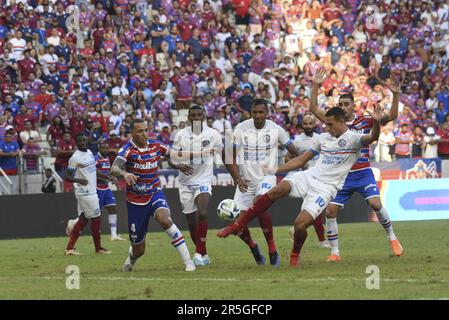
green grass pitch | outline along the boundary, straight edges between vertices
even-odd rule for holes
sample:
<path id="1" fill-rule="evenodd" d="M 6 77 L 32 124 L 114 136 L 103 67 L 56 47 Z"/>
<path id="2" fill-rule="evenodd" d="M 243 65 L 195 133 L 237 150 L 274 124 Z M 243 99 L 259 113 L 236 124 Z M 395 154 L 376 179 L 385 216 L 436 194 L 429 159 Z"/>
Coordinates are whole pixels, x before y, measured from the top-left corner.
<path id="1" fill-rule="evenodd" d="M 339 236 L 343 261 L 337 264 L 324 262 L 329 250 L 320 248 L 313 230 L 309 228 L 309 235 L 302 253 L 301 268 L 290 268 L 288 264 L 291 241 L 288 235 L 288 227 L 275 227 L 275 237 L 281 257 L 281 267 L 275 270 L 269 265 L 257 266 L 246 246 L 236 236 L 221 240 L 215 236 L 216 230 L 209 230 L 208 251 L 213 262 L 210 266 L 198 268 L 195 272 L 186 273 L 176 251 L 170 244 L 168 237 L 162 232 L 148 233 L 147 238 L 147 254 L 137 262 L 133 273 L 124 273 L 119 271 L 127 253 L 128 242 L 110 242 L 109 235 L 103 235 L 103 245 L 114 252 L 109 255 L 98 255 L 94 253 L 92 240 L 89 235 L 81 236 L 77 249 L 85 255 L 66 257 L 63 252 L 68 238 L 49 238 L 0 241 L 1 262 L 0 279 L 0 299 L 224 299 L 228 300 L 237 299 L 440 299 L 449 298 L 449 239 L 447 235 L 449 220 L 420 222 L 394 222 L 395 231 L 405 250 L 404 256 L 399 258 L 391 256 L 390 248 L 383 229 L 378 223 L 340 224 Z M 77 265 L 80 271 L 80 289 L 67 290 L 65 269 L 70 265 Z M 380 289 L 366 289 L 366 278 L 371 275 L 366 273 L 368 265 L 377 265 L 380 271 Z M 260 229 L 252 228 L 252 234 L 266 254 L 266 244 Z M 189 250 L 193 249 L 192 243 L 188 241 Z M 184 231 L 185 238 L 190 235 Z"/>

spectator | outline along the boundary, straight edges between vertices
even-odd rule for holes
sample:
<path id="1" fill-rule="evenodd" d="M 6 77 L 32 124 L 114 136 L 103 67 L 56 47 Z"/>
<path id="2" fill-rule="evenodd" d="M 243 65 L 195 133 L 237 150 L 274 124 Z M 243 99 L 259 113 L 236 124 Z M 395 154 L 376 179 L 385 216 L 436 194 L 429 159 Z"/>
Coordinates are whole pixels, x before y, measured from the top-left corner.
<path id="1" fill-rule="evenodd" d="M 65 132 L 62 140 L 58 142 L 54 151 L 55 158 L 55 169 L 62 179 L 64 179 L 66 169 L 68 165 L 68 161 L 75 151 L 76 147 L 75 143 L 70 132 Z"/>
<path id="2" fill-rule="evenodd" d="M 408 124 L 404 123 L 401 127 L 400 131 L 397 133 L 396 138 L 395 153 L 396 159 L 409 158 L 410 158 L 411 152 L 410 144 L 413 142 L 413 137 L 411 132 L 410 132 Z"/>
<path id="3" fill-rule="evenodd" d="M 27 168 L 23 171 L 26 173 L 34 172 L 32 173 L 38 173 L 39 167 L 39 157 L 46 154 L 46 152 L 42 150 L 42 149 L 34 138 L 30 137 L 28 140 L 27 144 L 25 144 L 22 150 L 22 155 L 25 161 L 25 168 Z"/>
<path id="4" fill-rule="evenodd" d="M 227 130 L 233 129 L 229 120 L 225 119 L 225 112 L 223 109 L 219 109 L 217 112 L 217 119 L 213 122 L 212 127 L 212 128 L 216 129 L 224 138 L 225 132 Z"/>
<path id="5" fill-rule="evenodd" d="M 380 135 L 375 150 L 375 160 L 378 161 L 392 161 L 391 152 L 392 147 L 394 147 L 395 143 L 395 138 L 392 130 L 390 126 L 386 126 L 382 127 Z"/>
<path id="6" fill-rule="evenodd" d="M 45 171 L 45 175 L 46 179 L 42 186 L 41 191 L 44 193 L 55 193 L 56 191 L 56 181 L 52 174 L 53 174 L 52 170 L 50 168 L 46 168 Z"/>
<path id="7" fill-rule="evenodd" d="M 440 142 L 441 138 L 438 134 L 437 136 L 435 130 L 433 127 L 428 127 L 426 131 L 426 135 L 424 136 L 423 143 L 423 158 L 437 158 L 438 156 L 438 143 Z"/>
<path id="8" fill-rule="evenodd" d="M 14 139 L 14 132 L 12 128 L 6 131 L 3 141 L 0 141 L 0 166 L 7 175 L 17 175 L 17 160 L 20 153 L 20 149 L 18 143 Z"/>
<path id="9" fill-rule="evenodd" d="M 111 130 L 109 133 L 109 138 L 105 140 L 108 145 L 109 149 L 109 157 L 110 163 L 113 163 L 117 155 L 119 150 L 125 143 L 117 134 L 115 130 Z"/>
<path id="10" fill-rule="evenodd" d="M 30 121 L 28 119 L 25 123 L 25 130 L 21 131 L 19 135 L 21 141 L 23 146 L 24 145 L 27 144 L 28 141 L 31 137 L 33 140 L 33 142 L 39 142 L 40 140 L 40 136 L 38 132 L 39 131 L 34 130 L 33 125 L 34 124 Z"/>

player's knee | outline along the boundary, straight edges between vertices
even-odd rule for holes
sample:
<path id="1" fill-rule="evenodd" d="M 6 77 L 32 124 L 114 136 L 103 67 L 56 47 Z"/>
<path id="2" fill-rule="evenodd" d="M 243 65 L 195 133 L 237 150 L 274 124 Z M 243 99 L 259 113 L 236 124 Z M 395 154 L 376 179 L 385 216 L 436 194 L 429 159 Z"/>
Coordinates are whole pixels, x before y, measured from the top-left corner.
<path id="1" fill-rule="evenodd" d="M 289 183 L 282 183 L 282 182 L 268 192 L 269 197 L 273 200 L 275 200 L 288 196 L 291 187 L 290 187 Z"/>
<path id="2" fill-rule="evenodd" d="M 143 246 L 134 246 L 133 249 L 133 256 L 138 258 L 139 257 L 143 256 L 145 252 L 145 247 Z"/>
<path id="3" fill-rule="evenodd" d="M 197 211 L 197 215 L 198 215 L 197 217 L 199 221 L 203 221 L 207 220 L 207 210 L 205 209 L 201 209 Z"/>
<path id="4" fill-rule="evenodd" d="M 336 218 L 337 216 L 338 211 L 338 207 L 336 206 L 331 205 L 327 207 L 326 212 L 326 217 L 332 219 Z"/>
<path id="5" fill-rule="evenodd" d="M 379 199 L 377 198 L 373 198 L 372 200 L 371 198 L 369 202 L 368 202 L 370 206 L 375 212 L 379 212 L 382 208 L 382 205 Z"/>

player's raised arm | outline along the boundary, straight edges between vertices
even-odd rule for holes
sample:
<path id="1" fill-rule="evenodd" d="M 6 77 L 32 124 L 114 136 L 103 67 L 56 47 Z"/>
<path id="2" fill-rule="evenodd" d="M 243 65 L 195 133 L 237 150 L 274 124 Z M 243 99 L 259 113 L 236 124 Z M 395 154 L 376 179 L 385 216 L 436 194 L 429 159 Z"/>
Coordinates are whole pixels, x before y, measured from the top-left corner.
<path id="1" fill-rule="evenodd" d="M 373 119 L 374 121 L 373 126 L 371 131 L 369 135 L 364 135 L 361 137 L 361 141 L 362 145 L 366 146 L 377 140 L 378 140 L 380 133 L 380 124 L 382 120 L 382 109 L 380 105 L 376 104 L 374 109 L 372 112 L 368 111 L 367 111 Z"/>
<path id="2" fill-rule="evenodd" d="M 315 157 L 317 153 L 316 152 L 312 150 L 308 150 L 301 155 L 296 157 L 292 159 L 286 163 L 278 167 L 277 171 L 276 172 L 277 174 L 282 173 L 288 172 L 302 167 L 309 161 Z"/>
<path id="3" fill-rule="evenodd" d="M 322 83 L 324 82 L 326 74 L 326 70 L 324 67 L 320 67 L 317 71 L 313 79 L 313 83 L 311 95 L 310 106 L 310 110 L 320 121 L 325 122 L 325 114 L 324 110 L 320 109 L 318 106 L 318 90 Z"/>
<path id="4" fill-rule="evenodd" d="M 399 94 L 401 86 L 401 83 L 396 80 L 397 79 L 391 78 L 384 83 L 393 94 L 393 98 L 392 103 L 389 114 L 383 114 L 381 121 L 382 126 L 383 125 L 391 121 L 392 121 L 396 120 L 398 116 L 399 100 Z"/>
<path id="5" fill-rule="evenodd" d="M 112 166 L 111 167 L 111 174 L 116 177 L 120 178 L 124 178 L 127 183 L 127 184 L 132 185 L 136 183 L 138 178 L 138 177 L 131 173 L 126 172 L 125 168 L 126 166 L 126 159 L 125 159 L 121 157 L 117 156 Z"/>

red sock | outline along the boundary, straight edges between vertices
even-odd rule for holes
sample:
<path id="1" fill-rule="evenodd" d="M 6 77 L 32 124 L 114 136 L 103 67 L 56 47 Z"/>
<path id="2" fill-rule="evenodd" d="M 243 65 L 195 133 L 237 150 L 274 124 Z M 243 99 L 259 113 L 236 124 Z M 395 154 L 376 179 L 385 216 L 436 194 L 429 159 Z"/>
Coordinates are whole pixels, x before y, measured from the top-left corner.
<path id="1" fill-rule="evenodd" d="M 263 195 L 248 209 L 244 215 L 239 217 L 236 222 L 241 226 L 246 227 L 249 222 L 257 216 L 268 210 L 272 205 L 274 202 L 268 195 L 267 193 Z"/>
<path id="2" fill-rule="evenodd" d="M 323 224 L 324 222 L 324 218 L 323 214 L 320 214 L 314 222 L 314 227 L 318 238 L 320 242 L 325 241 L 324 228 Z"/>
<path id="3" fill-rule="evenodd" d="M 207 254 L 206 245 L 206 240 L 208 228 L 208 222 L 209 221 L 206 220 L 202 221 L 198 221 L 196 227 L 196 238 L 197 240 L 195 244 L 196 244 L 196 252 L 202 255 L 203 255 Z"/>
<path id="4" fill-rule="evenodd" d="M 92 236 L 94 243 L 96 252 L 97 250 L 98 252 L 101 248 L 101 217 L 99 216 L 100 217 L 92 218 L 91 221 L 91 228 Z"/>
<path id="5" fill-rule="evenodd" d="M 294 242 L 292 252 L 297 253 L 299 254 L 307 237 L 307 230 L 304 230 L 299 232 L 295 231 L 294 238 Z"/>
<path id="6" fill-rule="evenodd" d="M 71 233 L 69 241 L 66 248 L 67 250 L 71 250 L 74 249 L 75 246 L 80 233 L 84 228 L 86 225 L 88 221 L 80 216 Z"/>
<path id="7" fill-rule="evenodd" d="M 246 227 L 244 227 L 243 232 L 238 236 L 250 247 L 248 248 L 252 249 L 256 247 L 256 244 L 252 239 L 249 229 Z"/>
<path id="8" fill-rule="evenodd" d="M 269 253 L 272 254 L 276 252 L 276 248 L 273 235 L 273 229 L 271 215 L 266 211 L 263 212 L 263 213 L 258 216 L 259 223 L 261 227 L 266 240 L 268 245 Z"/>

